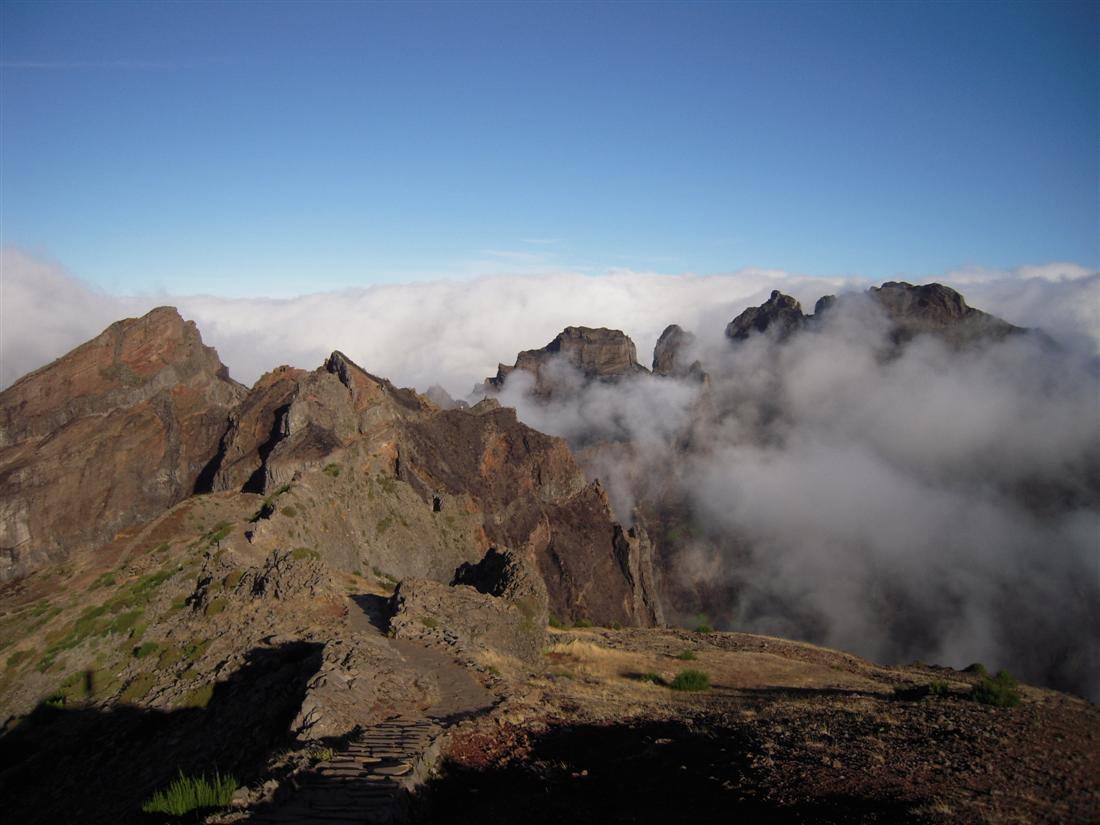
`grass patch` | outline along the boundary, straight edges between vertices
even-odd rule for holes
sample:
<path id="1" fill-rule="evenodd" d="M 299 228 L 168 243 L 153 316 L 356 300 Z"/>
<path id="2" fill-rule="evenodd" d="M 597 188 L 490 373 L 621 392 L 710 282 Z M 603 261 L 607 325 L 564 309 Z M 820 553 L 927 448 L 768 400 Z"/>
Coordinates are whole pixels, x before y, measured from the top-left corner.
<path id="1" fill-rule="evenodd" d="M 391 513 L 378 522 L 376 529 L 379 536 L 383 535 L 395 524 L 395 518 Z"/>
<path id="2" fill-rule="evenodd" d="M 548 623 L 551 628 L 559 629 L 563 629 L 564 625 L 560 619 L 553 615 L 550 615 L 549 618 Z"/>
<path id="3" fill-rule="evenodd" d="M 232 532 L 233 526 L 233 522 L 223 521 L 215 525 L 213 529 L 202 537 L 202 541 L 208 546 L 213 546 L 220 543 L 223 540 Z"/>
<path id="4" fill-rule="evenodd" d="M 205 708 L 208 704 L 212 697 L 214 689 L 214 683 L 209 683 L 194 689 L 184 696 L 177 707 L 183 708 Z"/>
<path id="5" fill-rule="evenodd" d="M 675 656 L 676 659 L 686 661 L 692 661 L 697 659 L 696 653 L 692 650 L 688 649 L 685 649 Z"/>
<path id="6" fill-rule="evenodd" d="M 224 577 L 222 581 L 225 588 L 230 589 L 235 588 L 239 584 L 245 572 L 239 568 L 233 570 Z"/>
<path id="7" fill-rule="evenodd" d="M 293 549 L 290 554 L 294 560 L 320 559 L 320 554 L 315 550 L 308 547 L 301 546 Z"/>
<path id="8" fill-rule="evenodd" d="M 133 656 L 136 658 L 144 658 L 153 654 L 160 650 L 160 645 L 154 641 L 147 641 L 138 646 L 133 649 Z"/>
<path id="9" fill-rule="evenodd" d="M 695 628 L 695 632 L 705 634 L 713 633 L 714 631 L 710 625 L 706 623 L 699 623 Z"/>
<path id="10" fill-rule="evenodd" d="M 657 674 L 649 671 L 648 673 L 638 674 L 637 679 L 642 682 L 653 684 L 661 686 L 665 686 L 666 684 L 665 680 Z"/>
<path id="11" fill-rule="evenodd" d="M 9 655 L 6 662 L 8 668 L 12 668 L 16 667 L 24 661 L 30 658 L 34 655 L 34 651 L 24 650 L 16 651 Z"/>
<path id="12" fill-rule="evenodd" d="M 165 789 L 155 793 L 142 804 L 142 812 L 180 816 L 196 811 L 228 807 L 237 788 L 237 783 L 233 776 L 221 776 L 216 770 L 212 780 L 208 781 L 205 776 L 187 777 L 182 774 Z"/>
<path id="13" fill-rule="evenodd" d="M 116 585 L 116 580 L 114 574 L 111 572 L 106 572 L 97 577 L 89 589 L 96 589 Z"/>
<path id="14" fill-rule="evenodd" d="M 895 698 L 906 700 L 918 700 L 927 696 L 940 697 L 948 695 L 950 691 L 946 681 L 934 681 L 927 684 L 916 684 L 898 685 L 894 687 L 893 691 Z"/>
<path id="15" fill-rule="evenodd" d="M 593 623 L 586 618 L 582 618 L 577 620 L 574 624 L 574 628 L 589 628 L 593 627 Z"/>
<path id="16" fill-rule="evenodd" d="M 141 700 L 149 693 L 156 681 L 155 675 L 151 673 L 144 673 L 134 678 L 125 688 L 119 698 L 120 703 L 133 703 Z"/>
<path id="17" fill-rule="evenodd" d="M 296 517 L 297 513 L 296 508 L 292 505 L 287 505 L 279 509 L 280 513 L 290 518 Z"/>
<path id="18" fill-rule="evenodd" d="M 439 626 L 439 622 L 435 618 L 429 617 L 421 617 L 421 623 L 426 627 L 430 629 L 434 629 Z"/>
<path id="19" fill-rule="evenodd" d="M 684 670 L 677 674 L 669 685 L 672 690 L 683 691 L 701 691 L 709 689 L 711 685 L 709 674 L 696 670 Z"/>
<path id="20" fill-rule="evenodd" d="M 341 465 L 337 463 L 330 463 L 325 466 L 322 471 L 325 474 L 333 478 L 338 478 L 343 469 Z"/>
<path id="21" fill-rule="evenodd" d="M 204 612 L 204 615 L 209 616 L 215 616 L 223 612 L 226 606 L 226 599 L 219 597 L 212 600 L 207 606 Z"/>
<path id="22" fill-rule="evenodd" d="M 1018 682 L 1012 675 L 1005 670 L 1001 670 L 993 677 L 986 677 L 973 687 L 969 694 L 969 698 L 979 703 L 996 707 L 1007 708 L 1016 707 L 1023 697 L 1018 689 Z"/>

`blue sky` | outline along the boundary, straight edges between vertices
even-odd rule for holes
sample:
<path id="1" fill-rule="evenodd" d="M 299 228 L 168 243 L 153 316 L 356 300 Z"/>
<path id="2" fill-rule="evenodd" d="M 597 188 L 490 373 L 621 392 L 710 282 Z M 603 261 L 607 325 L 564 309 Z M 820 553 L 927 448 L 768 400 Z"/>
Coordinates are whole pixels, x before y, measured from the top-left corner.
<path id="1" fill-rule="evenodd" d="M 661 4 L 17 3 L 0 4 L 0 241 L 57 260 L 75 275 L 110 291 L 286 295 L 339 286 L 497 272 L 566 269 L 597 274 L 616 267 L 665 272 L 725 272 L 748 266 L 874 278 L 932 274 L 968 264 L 1001 267 L 1058 260 L 1098 267 L 1099 23 L 1097 3 Z"/>

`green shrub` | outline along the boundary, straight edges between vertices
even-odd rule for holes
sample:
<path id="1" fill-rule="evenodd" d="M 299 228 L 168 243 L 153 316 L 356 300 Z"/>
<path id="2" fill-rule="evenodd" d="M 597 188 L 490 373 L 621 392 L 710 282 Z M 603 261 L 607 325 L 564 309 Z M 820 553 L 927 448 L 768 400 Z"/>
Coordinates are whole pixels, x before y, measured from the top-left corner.
<path id="1" fill-rule="evenodd" d="M 574 624 L 574 628 L 589 628 L 593 627 L 593 623 L 586 618 L 582 618 L 577 620 Z"/>
<path id="2" fill-rule="evenodd" d="M 988 672 L 983 664 L 979 662 L 975 662 L 965 668 L 963 672 L 974 674 L 980 676 L 986 676 Z"/>
<path id="3" fill-rule="evenodd" d="M 696 670 L 684 670 L 677 674 L 669 685 L 671 689 L 679 691 L 701 691 L 709 689 L 711 683 L 708 675 L 704 672 Z"/>
<path id="4" fill-rule="evenodd" d="M 294 560 L 319 559 L 320 555 L 317 551 L 307 547 L 302 546 L 293 549 L 291 555 Z"/>
<path id="5" fill-rule="evenodd" d="M 212 600 L 205 609 L 205 616 L 215 616 L 223 612 L 226 606 L 226 599 L 219 597 Z"/>
<path id="6" fill-rule="evenodd" d="M 549 626 L 556 629 L 562 629 L 564 626 L 561 620 L 554 615 L 550 615 L 548 622 Z"/>
<path id="7" fill-rule="evenodd" d="M 327 475 L 334 478 L 338 477 L 342 471 L 342 466 L 337 463 L 330 463 L 323 468 L 323 472 Z"/>
<path id="8" fill-rule="evenodd" d="M 685 649 L 675 656 L 678 660 L 689 661 L 695 660 L 697 657 L 694 651 L 689 649 Z"/>
<path id="9" fill-rule="evenodd" d="M 142 804 L 142 810 L 146 813 L 157 813 L 181 816 L 198 810 L 228 807 L 238 786 L 233 776 L 221 776 L 216 770 L 212 781 L 208 781 L 205 776 L 188 777 L 181 774 L 164 791 L 158 791 Z"/>
<path id="10" fill-rule="evenodd" d="M 91 585 L 90 589 L 96 589 L 102 587 L 113 586 L 116 582 L 115 575 L 111 572 L 106 572 L 99 576 Z"/>
<path id="11" fill-rule="evenodd" d="M 704 623 L 699 623 L 695 628 L 695 632 L 707 634 L 714 632 L 712 627 L 708 624 Z"/>
<path id="12" fill-rule="evenodd" d="M 1001 670 L 993 677 L 986 677 L 971 689 L 969 696 L 973 701 L 996 707 L 1009 708 L 1017 706 L 1022 698 L 1018 688 L 1018 681 L 1005 670 Z"/>
<path id="13" fill-rule="evenodd" d="M 421 622 L 426 628 L 433 629 L 437 628 L 439 625 L 438 621 L 434 618 L 430 617 L 421 617 Z"/>
<path id="14" fill-rule="evenodd" d="M 641 674 L 637 677 L 639 681 L 650 683 L 663 686 L 667 683 L 656 673 L 649 672 Z"/>

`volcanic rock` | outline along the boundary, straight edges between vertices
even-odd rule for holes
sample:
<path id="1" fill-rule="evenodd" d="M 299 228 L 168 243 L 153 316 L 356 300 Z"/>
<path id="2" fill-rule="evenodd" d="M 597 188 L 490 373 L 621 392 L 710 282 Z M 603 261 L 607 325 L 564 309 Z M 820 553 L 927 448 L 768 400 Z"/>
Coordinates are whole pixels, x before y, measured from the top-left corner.
<path id="1" fill-rule="evenodd" d="M 577 385 L 596 380 L 611 381 L 648 372 L 637 360 L 635 344 L 621 331 L 604 328 L 568 327 L 544 348 L 520 352 L 514 366 L 498 365 L 497 376 L 486 379 L 483 389 L 490 392 L 502 389 L 508 376 L 518 369 L 534 376 L 533 395 L 548 398 L 554 395 L 567 395 L 579 388 Z"/>
<path id="2" fill-rule="evenodd" d="M 751 307 L 745 310 L 727 325 L 725 335 L 733 341 L 745 340 L 755 333 L 768 333 L 781 342 L 803 327 L 806 319 L 799 302 L 792 297 L 773 290 L 768 300 L 759 307 Z"/>
<path id="3" fill-rule="evenodd" d="M 20 578 L 48 563 L 65 560 L 72 552 L 102 544 L 121 530 L 146 521 L 201 487 L 204 470 L 215 457 L 229 411 L 244 397 L 245 388 L 231 380 L 213 348 L 204 346 L 193 322 L 185 322 L 173 308 L 160 307 L 140 318 L 119 321 L 99 335 L 56 361 L 20 379 L 0 395 L 0 581 Z"/>
<path id="4" fill-rule="evenodd" d="M 696 369 L 701 369 L 699 362 L 691 363 L 686 360 L 687 352 L 695 342 L 695 336 L 691 333 L 684 330 L 676 324 L 671 324 L 664 330 L 655 345 L 652 370 L 655 375 L 682 376 Z"/>

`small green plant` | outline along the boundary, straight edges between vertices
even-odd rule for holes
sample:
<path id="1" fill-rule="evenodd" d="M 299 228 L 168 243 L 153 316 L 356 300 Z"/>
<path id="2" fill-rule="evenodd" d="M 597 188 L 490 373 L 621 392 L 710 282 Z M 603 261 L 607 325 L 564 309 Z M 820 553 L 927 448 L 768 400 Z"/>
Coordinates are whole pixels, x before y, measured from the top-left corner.
<path id="1" fill-rule="evenodd" d="M 342 466 L 337 463 L 330 463 L 323 468 L 323 472 L 330 477 L 335 478 L 341 474 L 342 470 Z"/>
<path id="2" fill-rule="evenodd" d="M 577 620 L 574 624 L 574 628 L 589 628 L 593 627 L 593 623 L 589 619 L 585 618 L 582 618 Z"/>
<path id="3" fill-rule="evenodd" d="M 704 634 L 708 634 L 714 632 L 712 627 L 706 623 L 699 623 L 695 628 L 695 632 Z"/>
<path id="4" fill-rule="evenodd" d="M 640 681 L 657 685 L 663 686 L 667 683 L 658 674 L 651 672 L 640 674 L 637 678 Z"/>
<path id="5" fill-rule="evenodd" d="M 970 690 L 969 698 L 979 703 L 996 707 L 1009 708 L 1017 706 L 1022 698 L 1018 686 L 1017 680 L 1005 670 L 1001 670 L 993 677 L 984 678 Z"/>
<path id="6" fill-rule="evenodd" d="M 219 597 L 214 599 L 206 606 L 205 613 L 206 616 L 215 616 L 223 612 L 226 606 L 226 599 Z"/>
<path id="7" fill-rule="evenodd" d="M 550 615 L 549 618 L 548 623 L 551 628 L 561 629 L 565 626 L 560 619 L 553 615 Z"/>
<path id="8" fill-rule="evenodd" d="M 675 656 L 678 660 L 689 661 L 696 660 L 697 657 L 694 651 L 689 649 L 685 649 Z"/>
<path id="9" fill-rule="evenodd" d="M 334 748 L 327 746 L 322 746 L 314 749 L 310 752 L 311 761 L 315 763 L 326 762 L 332 761 L 336 755 Z"/>
<path id="10" fill-rule="evenodd" d="M 293 549 L 291 555 L 294 560 L 319 559 L 320 555 L 317 551 L 307 547 L 301 546 Z"/>
<path id="11" fill-rule="evenodd" d="M 965 668 L 964 672 L 980 676 L 986 676 L 988 672 L 984 665 L 979 662 L 975 662 Z"/>
<path id="12" fill-rule="evenodd" d="M 711 684 L 709 676 L 704 672 L 696 670 L 684 670 L 677 674 L 669 685 L 672 690 L 683 691 L 701 691 L 709 689 Z"/>
<path id="13" fill-rule="evenodd" d="M 237 783 L 233 776 L 221 776 L 216 770 L 212 781 L 208 781 L 205 776 L 188 777 L 181 774 L 164 790 L 155 793 L 141 805 L 143 812 L 181 816 L 197 810 L 228 807 L 237 788 Z"/>
<path id="14" fill-rule="evenodd" d="M 437 628 L 439 625 L 438 621 L 432 617 L 421 617 L 421 622 L 426 628 L 433 629 Z"/>

